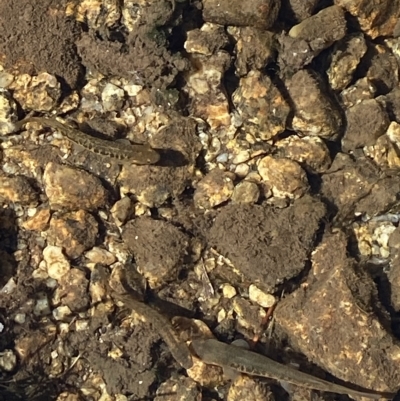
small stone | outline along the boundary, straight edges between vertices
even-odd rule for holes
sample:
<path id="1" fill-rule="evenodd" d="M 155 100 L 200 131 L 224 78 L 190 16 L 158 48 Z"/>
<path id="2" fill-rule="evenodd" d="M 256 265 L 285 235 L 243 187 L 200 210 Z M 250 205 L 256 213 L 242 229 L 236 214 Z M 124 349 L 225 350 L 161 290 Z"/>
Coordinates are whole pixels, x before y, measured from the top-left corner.
<path id="1" fill-rule="evenodd" d="M 68 306 L 60 306 L 54 309 L 53 308 L 52 314 L 55 320 L 61 321 L 65 321 L 70 317 L 72 313 Z"/>
<path id="2" fill-rule="evenodd" d="M 113 207 L 111 209 L 111 213 L 117 226 L 120 226 L 126 223 L 127 220 L 132 216 L 133 212 L 133 205 L 131 199 L 127 196 L 126 196 L 114 203 Z"/>
<path id="3" fill-rule="evenodd" d="M 123 241 L 131 252 L 135 255 L 135 260 L 137 265 L 137 269 L 148 281 L 151 288 L 157 287 L 171 280 L 176 278 L 183 266 L 184 257 L 188 254 L 189 240 L 187 235 L 170 223 L 145 217 L 141 217 L 127 223 L 122 234 Z"/>
<path id="4" fill-rule="evenodd" d="M 277 18 L 281 3 L 281 0 L 248 0 L 248 2 L 244 3 L 240 0 L 221 0 L 217 1 L 213 0 L 203 0 L 203 17 L 206 22 L 211 22 L 222 25 L 251 26 L 264 29 L 266 30 L 272 26 Z"/>
<path id="5" fill-rule="evenodd" d="M 346 152 L 365 146 L 371 145 L 375 143 L 376 139 L 385 133 L 390 123 L 389 118 L 386 112 L 380 104 L 374 99 L 369 100 L 365 100 L 354 106 L 346 110 L 346 117 L 347 121 L 346 130 L 342 139 L 342 149 Z"/>
<path id="6" fill-rule="evenodd" d="M 315 74 L 313 74 L 307 70 L 300 70 L 287 80 L 287 89 L 293 103 L 294 109 L 294 115 L 291 124 L 292 129 L 305 135 L 310 135 L 317 136 L 328 139 L 334 139 L 339 135 L 342 124 L 341 112 L 327 93 L 322 90 L 322 86 L 319 82 L 320 78 Z"/>
<path id="7" fill-rule="evenodd" d="M 97 263 L 109 266 L 115 262 L 116 262 L 116 257 L 110 252 L 104 249 L 97 247 L 93 247 L 93 248 L 85 253 L 85 257 L 91 262 L 93 263 Z"/>
<path id="8" fill-rule="evenodd" d="M 376 88 L 369 79 L 364 77 L 358 80 L 352 85 L 345 89 L 340 93 L 340 97 L 343 104 L 345 108 L 349 108 L 365 100 L 373 99 L 376 94 Z"/>
<path id="9" fill-rule="evenodd" d="M 89 304 L 89 295 L 87 290 L 89 283 L 86 277 L 84 272 L 76 268 L 71 268 L 59 281 L 59 287 L 57 291 L 57 296 L 60 300 L 62 304 L 68 307 L 71 311 L 76 312 L 80 312 L 86 310 Z"/>
<path id="10" fill-rule="evenodd" d="M 225 298 L 230 299 L 237 295 L 237 291 L 236 290 L 232 285 L 228 284 L 223 284 L 222 287 L 222 293 L 224 297 Z"/>
<path id="11" fill-rule="evenodd" d="M 217 316 L 217 322 L 219 323 L 223 322 L 226 318 L 227 317 L 227 313 L 225 309 L 223 309 L 223 308 L 219 310 Z"/>
<path id="12" fill-rule="evenodd" d="M 326 7 L 316 14 L 304 20 L 300 23 L 292 27 L 289 32 L 290 37 L 303 40 L 311 44 L 318 43 L 319 50 L 323 50 L 344 37 L 346 33 L 346 21 L 343 9 L 337 6 L 333 6 L 329 7 Z"/>
<path id="13" fill-rule="evenodd" d="M 218 169 L 215 169 L 210 172 L 198 183 L 194 196 L 194 202 L 197 207 L 205 209 L 210 209 L 230 199 L 234 190 L 233 175 Z"/>
<path id="14" fill-rule="evenodd" d="M 269 186 L 270 186 L 274 197 L 281 198 L 297 199 L 303 196 L 308 190 L 308 183 L 306 174 L 299 164 L 289 159 L 276 159 L 271 156 L 265 156 L 258 164 L 258 170 L 264 182 Z"/>
<path id="15" fill-rule="evenodd" d="M 92 215 L 83 210 L 78 210 L 80 211 L 66 213 L 52 216 L 48 233 L 48 241 L 50 244 L 62 247 L 67 255 L 72 258 L 76 258 L 82 255 L 82 253 L 88 249 L 92 248 L 95 244 L 98 233 L 98 223 Z"/>
<path id="16" fill-rule="evenodd" d="M 11 87 L 14 91 L 14 97 L 24 110 L 33 110 L 39 112 L 47 112 L 55 108 L 61 95 L 61 91 L 60 84 L 55 76 L 47 73 L 42 73 L 33 77 L 26 74 L 19 75 L 16 80 L 12 83 Z"/>
<path id="17" fill-rule="evenodd" d="M 200 29 L 194 29 L 187 32 L 187 39 L 184 45 L 185 48 L 188 53 L 198 53 L 206 56 L 210 56 L 219 50 L 225 47 L 229 44 L 229 38 L 223 26 L 216 24 L 208 23 L 204 23 Z"/>
<path id="18" fill-rule="evenodd" d="M 252 283 L 249 287 L 249 299 L 253 302 L 265 308 L 269 308 L 273 306 L 274 305 L 276 301 L 274 296 L 270 294 L 266 293 L 253 284 Z"/>
<path id="19" fill-rule="evenodd" d="M 24 222 L 22 224 L 23 228 L 27 230 L 40 232 L 45 231 L 48 226 L 51 215 L 50 209 L 48 208 L 44 208 L 36 211 L 36 213 L 30 218 Z"/>
<path id="20" fill-rule="evenodd" d="M 256 183 L 248 181 L 243 181 L 235 186 L 232 196 L 232 201 L 236 203 L 256 203 L 260 196 L 260 191 L 258 186 Z"/>
<path id="21" fill-rule="evenodd" d="M 232 162 L 234 164 L 238 164 L 243 163 L 249 160 L 250 158 L 250 154 L 249 150 L 241 150 L 238 154 L 233 157 Z"/>
<path id="22" fill-rule="evenodd" d="M 237 110 L 243 121 L 242 129 L 248 134 L 252 134 L 255 138 L 259 138 L 266 141 L 283 132 L 286 128 L 286 123 L 290 112 L 290 108 L 280 90 L 275 86 L 270 78 L 259 71 L 251 71 L 239 81 L 239 88 L 233 93 L 232 100 Z"/>
<path id="23" fill-rule="evenodd" d="M 96 210 L 105 206 L 107 199 L 107 193 L 100 180 L 85 171 L 54 163 L 48 163 L 43 176 L 45 192 L 48 197 L 52 209 L 55 210 L 66 208 L 72 210 L 82 209 L 87 210 Z"/>
<path id="24" fill-rule="evenodd" d="M 124 90 L 117 86 L 111 83 L 107 83 L 104 88 L 101 94 L 102 101 L 104 110 L 109 111 L 121 110 L 123 106 L 124 102 L 125 94 Z"/>
<path id="25" fill-rule="evenodd" d="M 0 74 L 0 88 L 5 89 L 13 82 L 14 78 L 15 77 L 11 74 L 5 71 L 1 71 Z"/>
<path id="26" fill-rule="evenodd" d="M 373 4 L 373 9 L 371 3 L 363 1 L 336 0 L 333 2 L 348 12 L 356 20 L 364 34 L 373 39 L 377 38 L 379 36 L 391 36 L 400 16 L 400 11 L 399 2 L 396 0 L 376 0 Z"/>
<path id="27" fill-rule="evenodd" d="M 43 251 L 43 256 L 46 263 L 48 275 L 52 278 L 58 280 L 63 276 L 70 270 L 70 266 L 69 262 L 63 253 L 61 247 L 54 246 L 48 245 Z"/>
<path id="28" fill-rule="evenodd" d="M 358 33 L 356 34 L 349 35 L 339 41 L 335 44 L 332 52 L 331 63 L 327 72 L 330 85 L 333 90 L 342 90 L 348 86 L 353 79 L 353 75 L 360 62 L 361 59 L 367 51 L 367 46 L 366 41 L 362 33 Z"/>
<path id="29" fill-rule="evenodd" d="M 231 61 L 231 56 L 225 51 L 221 50 L 209 57 L 197 54 L 192 54 L 191 61 L 194 67 L 186 76 L 187 91 L 191 99 L 191 113 L 201 118 L 209 124 L 212 131 L 224 127 L 229 127 L 231 120 L 229 102 L 224 89 L 224 76 L 230 65 Z"/>
<path id="30" fill-rule="evenodd" d="M 4 349 L 0 354 L 0 369 L 7 372 L 11 372 L 16 368 L 17 364 L 17 358 L 15 354 L 12 350 Z"/>
<path id="31" fill-rule="evenodd" d="M 0 196 L 5 202 L 14 203 L 21 203 L 22 205 L 31 206 L 37 205 L 38 201 L 38 196 L 37 192 L 33 189 L 29 182 L 27 178 L 20 176 L 8 177 L 0 174 Z"/>
<path id="32" fill-rule="evenodd" d="M 272 32 L 250 27 L 228 27 L 228 33 L 232 35 L 236 40 L 236 61 L 235 63 L 236 69 L 235 73 L 240 76 L 244 76 L 248 74 L 251 68 L 259 70 L 263 70 L 269 63 L 275 60 L 276 54 L 275 34 Z"/>
<path id="33" fill-rule="evenodd" d="M 377 100 L 383 102 L 383 104 L 389 111 L 390 109 L 391 120 L 400 123 L 400 88 L 397 88 L 388 93 L 386 96 L 378 97 Z"/>
<path id="34" fill-rule="evenodd" d="M 243 163 L 236 166 L 234 171 L 235 175 L 242 178 L 246 177 L 249 174 L 250 170 L 250 166 L 247 164 Z"/>
<path id="35" fill-rule="evenodd" d="M 83 332 L 88 330 L 89 328 L 89 322 L 88 320 L 78 319 L 75 323 L 75 327 L 77 332 Z"/>
<path id="36" fill-rule="evenodd" d="M 279 155 L 297 162 L 301 164 L 306 169 L 312 172 L 323 173 L 330 167 L 331 159 L 329 150 L 325 143 L 321 138 L 314 136 L 299 137 L 293 135 L 277 142 L 276 146 L 279 150 Z"/>
<path id="37" fill-rule="evenodd" d="M 17 313 L 14 317 L 14 321 L 18 324 L 24 324 L 26 320 L 26 314 L 24 313 Z"/>
<path id="38" fill-rule="evenodd" d="M 34 315 L 38 316 L 42 316 L 51 314 L 51 311 L 49 301 L 46 293 L 42 292 L 41 292 L 37 294 L 37 296 L 36 303 L 35 303 L 33 311 Z"/>
<path id="39" fill-rule="evenodd" d="M 2 288 L 1 287 L 0 294 L 11 294 L 16 290 L 17 286 L 15 281 L 13 277 L 12 276 Z M 3 265 L 2 267 L 4 270 L 4 266 L 5 264 L 3 261 Z"/>
<path id="40" fill-rule="evenodd" d="M 399 83 L 398 60 L 392 50 L 388 49 L 386 46 L 378 44 L 372 44 L 373 49 L 370 49 L 372 56 L 368 63 L 368 70 L 365 77 L 376 86 L 377 90 L 381 95 L 391 90 L 398 89 Z"/>

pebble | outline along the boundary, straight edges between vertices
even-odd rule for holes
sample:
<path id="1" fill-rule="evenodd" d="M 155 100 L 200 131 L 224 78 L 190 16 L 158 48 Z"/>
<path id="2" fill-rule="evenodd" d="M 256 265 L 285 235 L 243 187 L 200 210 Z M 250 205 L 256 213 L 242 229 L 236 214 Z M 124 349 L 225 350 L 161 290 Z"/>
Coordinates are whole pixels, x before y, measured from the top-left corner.
<path id="1" fill-rule="evenodd" d="M 44 183 L 44 188 L 52 210 L 65 209 L 74 210 L 81 209 L 91 211 L 104 207 L 107 201 L 107 192 L 99 179 L 88 172 L 71 167 L 50 162 L 46 166 L 43 177 Z"/>
<path id="2" fill-rule="evenodd" d="M 51 314 L 50 304 L 46 293 L 42 292 L 38 292 L 40 293 L 36 294 L 37 298 L 34 307 L 33 311 L 34 315 L 38 316 L 42 316 Z"/>
<path id="3" fill-rule="evenodd" d="M 95 218 L 89 213 L 83 210 L 79 210 L 75 212 L 69 212 L 61 214 L 53 214 L 50 223 L 49 230 L 47 231 L 49 244 L 58 246 L 63 248 L 67 256 L 68 256 L 74 259 L 82 255 L 84 251 L 88 250 L 94 246 L 98 235 L 98 224 Z"/>
<path id="4" fill-rule="evenodd" d="M 104 249 L 97 247 L 93 247 L 93 248 L 85 253 L 85 257 L 91 262 L 94 263 L 98 263 L 109 266 L 113 264 L 117 260 L 115 256 L 110 252 Z"/>
<path id="5" fill-rule="evenodd" d="M 8 203 L 19 203 L 26 206 L 34 206 L 38 204 L 38 194 L 32 187 L 29 182 L 27 178 L 20 176 L 8 177 L 0 174 L 0 197 L 4 201 Z"/>
<path id="6" fill-rule="evenodd" d="M 205 176 L 197 185 L 194 196 L 194 202 L 197 207 L 204 209 L 209 209 L 219 205 L 231 198 L 234 189 L 233 178 L 232 174 L 218 169 L 214 169 Z"/>
<path id="7" fill-rule="evenodd" d="M 226 283 L 222 285 L 222 293 L 224 297 L 225 298 L 230 299 L 237 295 L 237 292 L 235 288 L 231 285 L 227 283 Z"/>
<path id="8" fill-rule="evenodd" d="M 248 181 L 242 181 L 235 186 L 232 196 L 232 202 L 239 203 L 256 203 L 260 196 L 260 191 L 258 186 L 256 183 Z"/>
<path id="9" fill-rule="evenodd" d="M 297 199 L 303 196 L 308 190 L 308 183 L 306 174 L 299 164 L 294 161 L 287 159 L 276 159 L 271 156 L 266 156 L 258 162 L 258 170 L 264 182 L 270 187 L 274 197 L 281 198 Z"/>
<path id="10" fill-rule="evenodd" d="M 0 369 L 7 372 L 11 372 L 16 368 L 17 364 L 17 357 L 13 350 L 8 349 L 4 349 L 0 354 Z"/>
<path id="11" fill-rule="evenodd" d="M 248 3 L 244 7 L 242 0 L 203 0 L 203 17 L 206 22 L 211 22 L 222 25 L 251 26 L 263 29 L 267 29 L 272 26 L 277 18 L 281 3 L 281 0 L 248 0 Z"/>
<path id="12" fill-rule="evenodd" d="M 67 273 L 70 269 L 70 265 L 68 260 L 63 253 L 61 247 L 54 246 L 48 245 L 43 251 L 43 256 L 46 263 L 48 275 L 52 278 L 58 280 Z"/>
<path id="13" fill-rule="evenodd" d="M 253 302 L 265 308 L 269 308 L 273 306 L 276 302 L 275 298 L 273 295 L 266 293 L 258 288 L 256 285 L 252 284 L 249 287 L 249 299 Z"/>

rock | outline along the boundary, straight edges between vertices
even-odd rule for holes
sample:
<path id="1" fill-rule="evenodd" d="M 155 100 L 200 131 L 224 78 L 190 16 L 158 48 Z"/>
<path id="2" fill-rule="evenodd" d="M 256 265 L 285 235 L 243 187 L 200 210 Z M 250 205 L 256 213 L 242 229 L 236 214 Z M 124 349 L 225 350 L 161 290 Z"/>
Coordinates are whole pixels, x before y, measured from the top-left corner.
<path id="1" fill-rule="evenodd" d="M 240 0 L 204 0 L 203 5 L 203 17 L 206 22 L 211 22 L 224 25 L 252 26 L 264 29 L 270 28 L 274 23 L 278 15 L 281 4 L 281 0 L 250 0 L 244 3 Z"/>
<path id="2" fill-rule="evenodd" d="M 375 312 L 379 306 L 375 285 L 372 279 L 364 272 L 357 268 L 354 260 L 347 257 L 347 242 L 342 232 L 325 235 L 322 242 L 313 253 L 312 266 L 306 286 L 302 287 L 279 302 L 274 312 L 274 316 L 278 325 L 290 336 L 290 342 L 312 362 L 322 367 L 335 376 L 347 382 L 377 391 L 397 391 L 400 377 L 397 367 L 397 363 L 400 353 L 400 343 L 387 331 Z M 318 336 L 313 334 L 318 328 Z M 360 375 L 360 371 L 366 373 Z"/>

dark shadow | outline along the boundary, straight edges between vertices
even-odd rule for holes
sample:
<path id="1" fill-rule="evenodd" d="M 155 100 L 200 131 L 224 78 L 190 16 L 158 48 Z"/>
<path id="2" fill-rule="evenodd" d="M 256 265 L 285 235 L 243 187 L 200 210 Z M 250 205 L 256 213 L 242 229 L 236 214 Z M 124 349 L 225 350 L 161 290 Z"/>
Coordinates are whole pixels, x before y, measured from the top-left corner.
<path id="1" fill-rule="evenodd" d="M 156 166 L 165 167 L 182 167 L 188 165 L 189 161 L 186 158 L 181 152 L 171 149 L 155 149 L 160 155 L 160 160 L 155 164 Z"/>

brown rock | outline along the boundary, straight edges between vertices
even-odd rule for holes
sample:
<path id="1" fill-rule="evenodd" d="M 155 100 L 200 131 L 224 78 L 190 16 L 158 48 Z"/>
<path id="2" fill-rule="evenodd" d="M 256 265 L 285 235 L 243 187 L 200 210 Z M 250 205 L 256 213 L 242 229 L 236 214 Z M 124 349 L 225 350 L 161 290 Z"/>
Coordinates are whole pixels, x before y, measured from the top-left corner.
<path id="1" fill-rule="evenodd" d="M 37 231 L 40 232 L 45 231 L 48 225 L 51 215 L 50 209 L 48 208 L 44 208 L 36 211 L 36 213 L 30 218 L 23 223 L 23 227 L 27 230 Z"/>
<path id="2" fill-rule="evenodd" d="M 374 99 L 369 100 L 365 100 L 346 110 L 346 115 L 347 123 L 345 133 L 342 139 L 342 149 L 347 152 L 357 148 L 373 144 L 376 140 L 378 138 L 385 133 L 389 125 L 389 119 L 387 114 L 383 107 Z"/>
<path id="3" fill-rule="evenodd" d="M 232 196 L 232 201 L 236 203 L 256 203 L 260 196 L 260 190 L 257 184 L 253 182 L 249 181 L 242 181 L 236 185 L 233 191 Z"/>
<path id="4" fill-rule="evenodd" d="M 360 62 L 361 59 L 367 51 L 367 47 L 365 39 L 362 34 L 357 33 L 357 34 L 348 35 L 334 45 L 331 56 L 331 62 L 327 74 L 331 88 L 335 90 L 342 90 L 348 86 L 353 79 L 353 75 Z"/>
<path id="5" fill-rule="evenodd" d="M 377 316 L 373 313 L 379 306 L 375 285 L 371 278 L 364 273 L 356 269 L 354 260 L 347 257 L 347 244 L 344 233 L 328 234 L 314 252 L 312 260 L 312 267 L 307 284 L 288 296 L 277 305 L 274 316 L 278 324 L 290 338 L 290 342 L 310 360 L 344 381 L 377 391 L 397 391 L 400 375 L 397 368 L 400 351 L 400 344 L 392 335 L 387 332 Z M 314 335 L 317 329 L 319 335 Z"/>
<path id="6" fill-rule="evenodd" d="M 398 88 L 399 82 L 398 62 L 396 57 L 392 50 L 389 49 L 382 45 L 374 45 L 373 49 L 370 51 L 374 53 L 368 64 L 369 69 L 366 72 L 366 78 L 373 83 L 377 90 L 378 94 L 384 95 L 394 89 Z"/>
<path id="7" fill-rule="evenodd" d="M 4 175 L 0 175 L 0 196 L 5 202 L 16 203 L 20 203 L 27 206 L 33 206 L 37 205 L 39 198 L 38 194 L 32 187 L 27 178 L 20 176 L 8 177 Z"/>
<path id="8" fill-rule="evenodd" d="M 184 45 L 187 52 L 190 53 L 198 53 L 206 56 L 210 56 L 216 53 L 220 50 L 226 47 L 229 43 L 229 38 L 223 26 L 216 24 L 206 23 L 202 25 L 201 29 L 194 29 L 188 32 L 187 33 L 187 39 Z"/>
<path id="9" fill-rule="evenodd" d="M 239 28 L 232 28 L 228 31 L 236 38 L 236 60 L 235 64 L 236 68 L 236 73 L 240 76 L 245 76 L 250 70 L 262 70 L 271 62 L 275 60 L 276 56 L 276 45 L 275 34 L 272 32 L 250 27 L 241 27 Z"/>
<path id="10" fill-rule="evenodd" d="M 256 285 L 261 289 L 267 292 L 286 279 L 296 276 L 304 267 L 304 261 L 313 244 L 313 239 L 321 219 L 325 213 L 325 206 L 308 195 L 293 202 L 291 206 L 282 210 L 277 210 L 261 205 L 233 204 L 225 206 L 216 217 L 213 226 L 205 234 L 209 241 L 209 245 L 214 247 L 224 256 L 230 259 L 234 265 L 240 280 L 241 279 Z"/>
<path id="11" fill-rule="evenodd" d="M 312 16 L 313 12 L 319 1 L 320 0 L 282 0 L 282 6 L 281 8 L 284 12 L 282 17 L 291 21 L 301 21 Z"/>
<path id="12" fill-rule="evenodd" d="M 193 199 L 193 200 L 197 208 L 209 209 L 219 205 L 224 202 L 230 199 L 233 193 L 234 187 L 233 181 L 234 177 L 231 173 L 222 171 L 218 169 L 214 169 L 207 174 L 204 178 L 199 181 Z"/>
<path id="13" fill-rule="evenodd" d="M 400 124 L 400 89 L 398 88 L 397 88 L 388 93 L 386 96 L 377 98 L 378 101 L 383 100 L 384 103 L 386 107 L 386 109 L 390 117 L 391 121 L 395 121 Z"/>
<path id="14" fill-rule="evenodd" d="M 346 155 L 342 154 L 338 154 L 327 173 L 323 175 L 321 190 L 324 197 L 336 207 L 341 218 L 350 217 L 356 214 L 365 214 L 371 217 L 383 210 L 389 210 L 396 203 L 397 194 L 400 190 L 400 184 L 396 177 L 392 177 L 380 178 L 380 173 L 375 165 L 365 158 L 360 158 L 354 161 Z"/>
<path id="15" fill-rule="evenodd" d="M 189 238 L 178 229 L 171 224 L 163 221 L 159 221 L 144 217 L 141 217 L 127 223 L 124 229 L 122 236 L 125 243 L 128 248 L 132 253 L 136 262 L 138 271 L 148 280 L 151 287 L 157 287 L 172 279 L 176 279 L 178 272 L 183 268 L 184 259 L 188 252 Z"/>
<path id="16" fill-rule="evenodd" d="M 84 311 L 88 307 L 89 303 L 89 296 L 88 291 L 89 281 L 86 277 L 84 272 L 78 269 L 74 268 L 68 271 L 59 281 L 60 287 L 58 290 L 58 295 L 60 299 L 62 304 L 68 306 L 71 311 L 76 312 Z"/>
<path id="17" fill-rule="evenodd" d="M 242 128 L 246 133 L 250 133 L 256 137 L 267 141 L 285 130 L 288 116 L 290 112 L 290 108 L 283 96 L 276 86 L 272 83 L 271 79 L 257 71 L 250 71 L 246 77 L 241 78 L 238 89 L 233 94 L 232 100 L 243 122 Z"/>
<path id="18" fill-rule="evenodd" d="M 400 16 L 400 4 L 398 0 L 376 0 L 372 1 L 366 0 L 354 0 L 350 1 L 346 0 L 334 0 L 335 4 L 342 7 L 358 20 L 357 22 L 365 33 L 373 39 L 379 36 L 391 36 Z"/>
<path id="19" fill-rule="evenodd" d="M 341 114 L 337 105 L 332 101 L 332 97 L 322 90 L 322 83 L 316 76 L 305 70 L 300 70 L 291 77 L 287 82 L 287 88 L 295 109 L 293 119 L 289 125 L 295 131 L 300 132 L 306 135 L 313 135 L 329 139 L 333 139 L 337 137 L 340 132 L 342 124 Z"/>
<path id="20" fill-rule="evenodd" d="M 296 161 L 298 163 L 304 168 L 309 171 L 321 173 L 326 171 L 329 167 L 331 163 L 331 159 L 328 148 L 325 143 L 321 138 L 313 136 L 300 137 L 293 135 L 280 141 L 276 142 L 276 147 L 278 148 L 280 156 Z"/>
<path id="21" fill-rule="evenodd" d="M 300 40 L 305 40 L 310 45 L 313 50 L 326 48 L 333 44 L 334 42 L 343 38 L 346 33 L 346 22 L 343 9 L 336 6 L 331 6 L 324 9 L 291 28 L 289 32 L 289 36 Z"/>
<path id="22" fill-rule="evenodd" d="M 224 88 L 224 77 L 231 64 L 231 57 L 228 52 L 221 50 L 209 57 L 198 54 L 193 54 L 191 58 L 192 68 L 185 76 L 187 83 L 187 90 L 191 98 L 190 106 L 191 114 L 195 115 L 205 120 L 210 126 L 212 130 L 221 127 L 229 126 L 231 121 L 230 114 L 230 108 L 226 92 Z"/>
<path id="23" fill-rule="evenodd" d="M 304 20 L 289 31 L 289 35 L 282 34 L 279 38 L 280 50 L 278 57 L 279 64 L 281 69 L 290 75 L 304 66 L 308 64 L 323 50 L 328 48 L 336 41 L 341 39 L 345 36 L 347 28 L 343 10 L 339 7 L 334 6 L 325 8 L 318 13 Z"/>
<path id="24" fill-rule="evenodd" d="M 305 172 L 298 163 L 292 160 L 283 158 L 281 159 L 275 158 L 271 156 L 266 156 L 258 162 L 258 171 L 264 182 L 271 190 L 274 197 L 281 198 L 297 199 L 304 195 L 307 191 L 309 187 L 307 177 Z"/>
<path id="25" fill-rule="evenodd" d="M 203 5 L 203 17 L 205 21 L 225 25 L 252 26 L 264 29 L 270 28 L 274 23 L 278 15 L 281 4 L 281 0 L 251 0 L 244 2 L 240 0 L 204 0 Z"/>
<path id="26" fill-rule="evenodd" d="M 354 84 L 343 90 L 340 94 L 341 101 L 343 105 L 347 108 L 353 107 L 355 105 L 364 100 L 374 99 L 376 93 L 376 89 L 374 85 L 366 78 L 362 78 L 357 80 Z"/>
<path id="27" fill-rule="evenodd" d="M 52 216 L 48 233 L 48 241 L 49 243 L 63 248 L 68 256 L 74 259 L 82 255 L 84 251 L 93 247 L 98 234 L 98 224 L 92 215 L 80 209 L 79 211 L 61 214 Z"/>
<path id="28" fill-rule="evenodd" d="M 88 210 L 95 210 L 105 206 L 107 199 L 107 193 L 100 180 L 87 172 L 70 167 L 53 163 L 49 163 L 46 167 L 44 174 L 44 187 L 52 209 L 56 209 L 67 208 L 73 210 L 81 209 Z"/>

